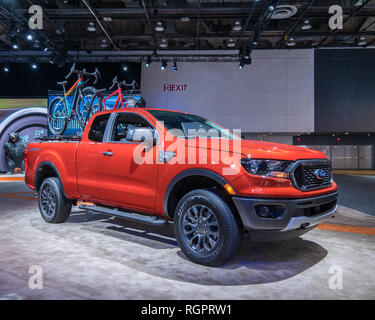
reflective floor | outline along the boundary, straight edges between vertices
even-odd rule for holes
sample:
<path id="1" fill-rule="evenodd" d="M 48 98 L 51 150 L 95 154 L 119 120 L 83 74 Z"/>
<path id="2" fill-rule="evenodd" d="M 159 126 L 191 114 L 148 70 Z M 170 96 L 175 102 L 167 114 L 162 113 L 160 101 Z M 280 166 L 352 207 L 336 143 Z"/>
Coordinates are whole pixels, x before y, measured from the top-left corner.
<path id="1" fill-rule="evenodd" d="M 246 238 L 239 254 L 234 260 L 220 268 L 210 268 L 197 265 L 187 260 L 178 247 L 174 238 L 172 225 L 164 229 L 152 228 L 101 215 L 89 213 L 76 209 L 66 223 L 57 225 L 47 224 L 41 219 L 33 193 L 25 187 L 22 181 L 0 182 L 0 299 L 326 299 L 375 299 L 375 274 L 373 270 L 375 258 L 375 207 L 371 189 L 375 191 L 375 176 L 340 176 L 336 178 L 340 187 L 339 211 L 336 217 L 300 238 L 273 244 L 253 244 Z M 30 276 L 29 267 L 40 266 L 43 272 L 43 289 L 29 289 Z"/>

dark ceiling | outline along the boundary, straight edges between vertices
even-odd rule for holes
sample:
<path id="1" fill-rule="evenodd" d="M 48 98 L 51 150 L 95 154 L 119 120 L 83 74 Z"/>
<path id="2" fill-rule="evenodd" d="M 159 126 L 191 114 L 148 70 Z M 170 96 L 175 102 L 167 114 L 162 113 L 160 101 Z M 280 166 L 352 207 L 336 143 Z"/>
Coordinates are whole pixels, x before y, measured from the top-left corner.
<path id="1" fill-rule="evenodd" d="M 76 58 L 90 54 L 113 57 L 117 53 L 117 57 L 139 51 L 145 51 L 159 55 L 167 54 L 177 55 L 189 50 L 192 57 L 208 49 L 208 56 L 217 52 L 224 56 L 240 59 L 254 49 L 277 49 L 339 47 L 367 47 L 375 43 L 375 0 L 313 0 L 291 1 L 260 0 L 241 1 L 179 0 L 175 1 L 159 0 L 151 1 L 139 0 L 0 0 L 0 59 L 12 60 L 18 58 L 55 56 L 61 59 L 68 57 L 74 50 Z M 43 29 L 31 31 L 28 27 L 29 14 L 28 9 L 32 4 L 42 6 L 44 15 Z M 344 13 L 344 30 L 329 30 L 328 21 L 332 15 L 328 12 L 331 5 L 341 5 Z M 25 39 L 28 32 L 32 34 L 33 41 Z M 17 48 L 11 49 L 15 43 Z"/>

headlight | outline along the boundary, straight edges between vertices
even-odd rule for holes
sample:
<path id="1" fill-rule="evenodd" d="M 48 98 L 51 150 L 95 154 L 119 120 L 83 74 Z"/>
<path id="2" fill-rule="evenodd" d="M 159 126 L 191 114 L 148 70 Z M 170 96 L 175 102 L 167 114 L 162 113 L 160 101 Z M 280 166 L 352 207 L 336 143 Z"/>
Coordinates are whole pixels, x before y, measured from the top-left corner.
<path id="1" fill-rule="evenodd" d="M 287 171 L 288 167 L 291 165 L 292 161 L 271 160 L 242 158 L 241 163 L 245 170 L 250 173 L 256 175 L 267 176 L 271 176 L 279 178 L 289 178 L 289 175 Z"/>

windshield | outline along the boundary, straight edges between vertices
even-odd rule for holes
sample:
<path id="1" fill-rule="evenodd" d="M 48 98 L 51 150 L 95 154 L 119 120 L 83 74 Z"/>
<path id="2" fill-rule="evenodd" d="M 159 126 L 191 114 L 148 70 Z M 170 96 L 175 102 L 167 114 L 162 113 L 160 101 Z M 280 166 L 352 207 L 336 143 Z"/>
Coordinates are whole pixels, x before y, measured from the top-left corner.
<path id="1" fill-rule="evenodd" d="M 195 138 L 204 137 L 215 138 L 238 139 L 238 137 L 229 132 L 229 130 L 222 127 L 213 122 L 206 119 L 202 117 L 190 114 L 175 112 L 160 110 L 147 110 L 159 121 L 164 122 L 164 127 L 175 136 L 183 138 Z"/>

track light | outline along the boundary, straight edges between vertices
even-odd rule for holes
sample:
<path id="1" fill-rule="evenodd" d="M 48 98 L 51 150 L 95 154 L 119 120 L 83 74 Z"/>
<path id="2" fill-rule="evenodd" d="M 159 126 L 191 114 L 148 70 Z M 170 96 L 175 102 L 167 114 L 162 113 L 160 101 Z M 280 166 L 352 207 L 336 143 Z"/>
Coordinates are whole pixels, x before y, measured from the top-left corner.
<path id="1" fill-rule="evenodd" d="M 89 22 L 87 29 L 87 30 L 91 32 L 95 32 L 96 30 L 96 28 L 94 22 Z"/>
<path id="2" fill-rule="evenodd" d="M 176 72 L 178 71 L 176 62 L 175 60 L 173 67 L 173 71 Z"/>
<path id="3" fill-rule="evenodd" d="M 303 26 L 300 28 L 303 30 L 308 30 L 312 28 L 312 27 L 309 20 L 305 20 Z"/>
<path id="4" fill-rule="evenodd" d="M 26 37 L 27 40 L 32 41 L 33 40 L 33 36 L 31 34 L 27 34 Z"/>
<path id="5" fill-rule="evenodd" d="M 272 12 L 276 9 L 275 8 L 273 5 L 269 5 L 271 6 L 268 6 L 268 10 Z"/>
<path id="6" fill-rule="evenodd" d="M 10 70 L 9 66 L 5 65 L 3 67 L 3 71 L 5 72 L 9 72 Z"/>
<path id="7" fill-rule="evenodd" d="M 151 56 L 148 56 L 146 61 L 145 66 L 148 67 L 151 65 L 152 61 L 152 60 Z"/>
<path id="8" fill-rule="evenodd" d="M 123 71 L 127 71 L 128 69 L 128 68 L 127 64 L 123 64 L 122 69 Z"/>
<path id="9" fill-rule="evenodd" d="M 234 31 L 240 31 L 242 29 L 241 24 L 239 20 L 236 20 L 232 29 Z"/>
<path id="10" fill-rule="evenodd" d="M 367 40 L 366 42 L 365 37 L 361 36 L 359 39 L 358 44 L 360 46 L 365 46 L 367 44 Z"/>
<path id="11" fill-rule="evenodd" d="M 163 38 L 162 40 L 161 38 L 161 42 L 159 46 L 162 48 L 164 48 L 168 47 L 168 44 L 167 39 Z"/>
<path id="12" fill-rule="evenodd" d="M 245 60 L 241 59 L 238 67 L 239 69 L 243 69 L 244 65 L 244 61 Z"/>
<path id="13" fill-rule="evenodd" d="M 167 62 L 164 60 L 163 62 L 162 60 L 161 69 L 161 70 L 165 70 L 167 66 Z"/>
<path id="14" fill-rule="evenodd" d="M 31 66 L 31 68 L 35 70 L 36 68 L 37 70 L 37 64 L 36 63 L 32 63 Z"/>
<path id="15" fill-rule="evenodd" d="M 228 41 L 227 46 L 228 47 L 233 48 L 231 47 L 235 47 L 236 44 L 235 43 L 233 39 L 231 37 Z"/>
<path id="16" fill-rule="evenodd" d="M 295 46 L 296 45 L 296 41 L 295 43 L 294 38 L 289 38 L 289 41 L 287 42 L 287 46 Z"/>
<path id="17" fill-rule="evenodd" d="M 251 47 L 247 46 L 244 53 L 244 57 L 245 59 L 249 59 L 251 54 L 250 48 Z"/>
<path id="18" fill-rule="evenodd" d="M 155 27 L 155 31 L 162 32 L 165 30 L 163 25 L 161 21 L 158 21 Z"/>
<path id="19" fill-rule="evenodd" d="M 15 42 L 12 46 L 13 49 L 16 50 L 19 48 L 17 44 Z"/>

